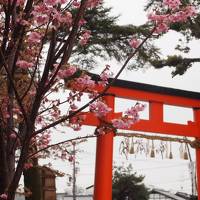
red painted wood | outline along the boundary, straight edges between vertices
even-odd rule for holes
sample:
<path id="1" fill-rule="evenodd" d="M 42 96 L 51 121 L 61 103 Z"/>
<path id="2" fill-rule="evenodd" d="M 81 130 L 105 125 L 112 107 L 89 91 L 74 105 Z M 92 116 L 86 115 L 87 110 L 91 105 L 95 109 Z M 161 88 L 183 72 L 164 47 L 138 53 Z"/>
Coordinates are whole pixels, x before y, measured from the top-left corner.
<path id="1" fill-rule="evenodd" d="M 149 118 L 152 122 L 153 121 L 161 123 L 163 122 L 163 103 L 159 102 L 149 102 Z"/>
<path id="2" fill-rule="evenodd" d="M 177 106 L 194 107 L 200 107 L 200 101 L 197 99 L 186 98 L 186 97 L 173 96 L 162 94 L 157 93 L 149 92 L 138 90 L 129 89 L 116 87 L 111 87 L 108 92 L 113 94 L 117 97 L 119 97 L 129 99 L 133 99 L 147 101 L 157 102 L 161 102 L 165 104 L 173 105 Z"/>
<path id="3" fill-rule="evenodd" d="M 138 131 L 150 132 L 162 134 L 177 135 L 182 136 L 195 137 L 199 137 L 200 135 L 198 128 L 196 124 L 197 123 L 190 122 L 186 125 L 182 124 L 171 123 L 163 122 L 163 123 L 155 121 L 145 120 L 140 120 L 140 121 L 129 128 L 129 130 Z"/>
<path id="4" fill-rule="evenodd" d="M 95 177 L 94 196 L 94 200 L 111 200 L 112 198 L 112 172 L 113 152 L 113 141 L 114 133 L 111 131 L 103 135 L 101 135 L 97 137 L 96 158 Z M 112 96 L 105 96 L 104 99 L 108 106 L 112 108 L 114 112 L 114 97 Z M 113 118 L 113 114 L 108 114 L 105 120 L 109 120 Z"/>
<path id="5" fill-rule="evenodd" d="M 104 135 L 99 136 L 97 140 L 96 157 L 96 162 L 94 191 L 94 200 L 111 200 L 112 198 L 112 170 L 113 150 L 113 140 L 114 134 L 111 132 Z"/>
<path id="6" fill-rule="evenodd" d="M 197 178 L 197 186 L 198 200 L 200 200 L 200 149 L 196 149 L 196 170 L 197 174 L 196 172 Z M 199 133 L 200 135 L 200 109 L 194 109 L 194 119 L 198 126 Z M 198 137 L 195 138 L 200 140 L 200 136 Z"/>
<path id="7" fill-rule="evenodd" d="M 196 149 L 196 167 L 197 175 L 196 173 L 197 177 L 197 188 L 198 200 L 200 200 L 200 149 Z"/>

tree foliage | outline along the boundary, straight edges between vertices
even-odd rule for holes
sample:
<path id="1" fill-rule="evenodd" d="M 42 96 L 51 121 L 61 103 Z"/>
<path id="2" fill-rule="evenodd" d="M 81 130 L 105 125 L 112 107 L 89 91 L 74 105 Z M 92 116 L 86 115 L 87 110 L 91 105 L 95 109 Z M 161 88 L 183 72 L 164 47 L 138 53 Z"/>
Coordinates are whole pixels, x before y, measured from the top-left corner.
<path id="1" fill-rule="evenodd" d="M 200 57 L 191 57 L 187 55 L 191 50 L 190 43 L 192 41 L 197 40 L 197 42 L 200 38 L 200 11 L 199 13 L 200 7 L 200 1 L 198 0 L 192 0 L 192 4 L 195 8 L 197 14 L 196 16 L 191 18 L 189 17 L 187 21 L 179 22 L 174 23 L 170 25 L 169 30 L 179 33 L 180 35 L 179 43 L 176 45 L 175 49 L 177 53 L 175 54 L 168 55 L 167 57 L 162 57 L 161 54 L 162 52 L 158 49 L 159 54 L 158 55 L 157 59 L 151 58 L 150 58 L 146 64 L 148 64 L 158 69 L 168 66 L 167 67 L 173 68 L 172 73 L 173 77 L 177 75 L 182 75 L 191 67 L 196 63 L 200 63 Z M 149 0 L 145 8 L 146 11 L 151 11 L 149 10 L 155 9 L 163 5 L 161 0 Z M 187 5 L 191 3 L 191 2 L 187 0 L 183 0 L 182 3 L 183 5 Z M 158 37 L 162 37 L 163 35 L 162 34 Z"/>
<path id="2" fill-rule="evenodd" d="M 145 24 L 141 26 L 135 26 L 131 24 L 122 25 L 118 25 L 118 20 L 119 16 L 112 16 L 112 8 L 106 8 L 103 3 L 92 9 L 86 11 L 84 18 L 85 22 L 82 27 L 79 31 L 79 36 L 86 30 L 91 30 L 91 37 L 86 45 L 77 45 L 73 50 L 72 62 L 77 63 L 83 67 L 81 68 L 88 69 L 93 68 L 97 64 L 97 60 L 104 59 L 104 60 L 113 59 L 121 62 L 125 60 L 127 56 L 132 50 L 131 45 L 130 47 L 129 42 L 132 38 L 134 36 L 143 40 L 150 32 L 151 25 Z M 135 68 L 143 66 L 144 62 L 151 58 L 157 59 L 159 54 L 158 48 L 157 48 L 151 43 L 148 40 L 137 56 L 135 64 Z M 66 29 L 60 29 L 59 35 L 61 36 L 66 33 Z"/>
<path id="3" fill-rule="evenodd" d="M 114 170 L 113 181 L 113 200 L 148 200 L 149 194 L 148 188 L 142 183 L 144 179 L 144 176 L 139 175 L 139 177 L 135 171 L 133 174 L 133 169 L 131 165 L 130 164 L 127 168 L 119 167 L 118 167 Z"/>

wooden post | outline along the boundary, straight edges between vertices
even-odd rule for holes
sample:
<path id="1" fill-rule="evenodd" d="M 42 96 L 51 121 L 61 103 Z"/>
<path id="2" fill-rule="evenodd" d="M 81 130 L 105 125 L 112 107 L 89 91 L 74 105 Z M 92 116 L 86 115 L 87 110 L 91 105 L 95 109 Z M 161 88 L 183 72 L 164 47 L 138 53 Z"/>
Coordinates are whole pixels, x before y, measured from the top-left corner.
<path id="1" fill-rule="evenodd" d="M 96 158 L 95 180 L 94 195 L 94 200 L 111 200 L 112 198 L 112 172 L 113 152 L 113 143 L 114 133 L 111 131 L 104 134 L 106 135 L 101 135 L 97 137 Z M 104 98 L 108 106 L 112 108 L 113 110 L 110 112 L 114 112 L 114 98 L 113 96 L 107 96 Z M 109 118 L 109 114 L 106 118 L 107 119 Z"/>
<path id="2" fill-rule="evenodd" d="M 200 200 L 200 149 L 196 149 L 196 164 L 197 178 L 197 190 L 198 200 Z"/>
<path id="3" fill-rule="evenodd" d="M 99 136 L 97 139 L 96 158 L 96 162 L 95 179 L 94 198 L 94 200 L 111 200 L 112 198 L 112 170 L 113 150 L 113 133 L 111 132 L 104 135 Z"/>

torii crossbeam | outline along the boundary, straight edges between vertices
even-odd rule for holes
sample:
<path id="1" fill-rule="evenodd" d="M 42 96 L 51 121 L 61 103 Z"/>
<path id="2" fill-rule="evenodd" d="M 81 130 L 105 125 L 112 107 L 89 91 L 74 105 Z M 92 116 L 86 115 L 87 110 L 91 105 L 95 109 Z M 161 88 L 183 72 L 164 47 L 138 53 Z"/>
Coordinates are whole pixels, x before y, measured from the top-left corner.
<path id="1" fill-rule="evenodd" d="M 139 83 L 126 81 L 122 80 L 116 80 L 114 84 L 110 87 L 107 93 L 112 94 L 105 97 L 105 100 L 108 106 L 112 108 L 112 113 L 108 115 L 108 121 L 114 118 L 117 118 L 121 113 L 114 113 L 115 97 L 127 99 L 131 99 L 141 101 L 145 101 L 149 103 L 149 119 L 145 120 L 141 119 L 138 123 L 134 124 L 129 130 L 130 130 L 159 133 L 160 134 L 166 134 L 184 136 L 191 137 L 195 137 L 198 141 L 200 138 L 200 93 L 181 90 Z M 103 135 L 98 136 L 97 141 L 96 158 L 95 184 L 94 189 L 94 200 L 112 200 L 112 171 L 113 149 L 113 143 L 114 133 L 110 131 L 110 133 Z M 194 119 L 193 123 L 190 121 L 186 124 L 169 123 L 163 121 L 163 105 L 168 105 L 185 107 L 193 109 Z M 197 147 L 196 152 L 197 184 L 198 188 L 198 200 L 200 200 L 200 149 Z M 85 125 L 98 126 L 100 125 L 100 120 L 91 113 L 87 113 L 86 116 Z"/>

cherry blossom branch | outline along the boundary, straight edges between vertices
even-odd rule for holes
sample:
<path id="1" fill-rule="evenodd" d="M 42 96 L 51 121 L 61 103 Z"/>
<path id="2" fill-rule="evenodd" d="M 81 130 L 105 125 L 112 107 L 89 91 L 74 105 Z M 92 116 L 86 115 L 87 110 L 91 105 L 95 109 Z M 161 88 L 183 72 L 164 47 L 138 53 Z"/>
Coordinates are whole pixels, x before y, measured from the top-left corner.
<path id="1" fill-rule="evenodd" d="M 54 29 L 52 29 L 52 33 L 51 31 L 52 37 L 48 53 L 47 58 L 44 69 L 41 80 L 40 81 L 38 85 L 37 91 L 35 97 L 33 104 L 32 109 L 30 116 L 31 119 L 34 121 L 37 115 L 38 109 L 39 111 L 40 104 L 42 100 L 42 98 L 45 93 L 45 86 L 48 80 L 50 69 L 52 65 L 54 49 L 55 49 L 56 41 L 56 33 Z"/>
<path id="2" fill-rule="evenodd" d="M 135 50 L 133 53 L 132 52 L 124 63 L 121 68 L 116 75 L 112 80 L 105 88 L 102 92 L 95 97 L 83 106 L 75 111 L 71 113 L 67 116 L 65 116 L 58 120 L 50 124 L 45 127 L 40 129 L 33 133 L 32 137 L 38 134 L 43 132 L 44 131 L 57 125 L 71 118 L 77 114 L 82 111 L 86 108 L 92 103 L 104 95 L 108 90 L 114 83 L 121 73 L 124 70 L 131 58 L 135 57 L 134 56 L 139 50 L 143 45 L 151 36 L 154 32 L 156 28 L 155 26 L 146 38 L 145 38 Z"/>
<path id="3" fill-rule="evenodd" d="M 37 65 L 38 67 L 39 60 L 42 50 L 44 46 L 44 44 L 47 34 L 49 26 L 49 24 L 48 22 L 45 32 L 45 34 L 42 41 L 38 55 L 36 60 L 35 67 L 35 68 L 32 75 L 31 76 L 30 84 L 29 85 L 27 89 L 21 98 L 21 100 L 23 100 L 27 94 L 31 87 L 33 83 L 35 75 L 37 70 Z"/>
<path id="4" fill-rule="evenodd" d="M 16 88 L 15 89 L 15 85 L 12 79 L 11 75 L 9 71 L 6 63 L 5 58 L 1 49 L 0 48 L 0 52 L 2 59 L 3 57 L 3 65 L 5 69 L 8 76 L 8 78 L 13 89 L 16 97 L 17 102 L 20 108 L 23 115 L 25 121 L 28 126 L 28 121 L 26 112 L 24 108 L 19 95 Z"/>
<path id="5" fill-rule="evenodd" d="M 42 115 L 41 114 L 50 110 L 55 107 L 53 106 L 55 105 L 51 106 L 41 111 L 40 112 L 38 115 Z M 64 101 L 57 104 L 57 106 L 59 106 L 63 104 L 68 102 L 69 100 L 68 99 Z"/>
<path id="6" fill-rule="evenodd" d="M 66 143 L 78 140 L 86 139 L 91 138 L 97 137 L 97 135 L 86 135 L 88 136 L 78 137 L 71 139 L 60 142 L 54 144 L 48 145 L 48 146 L 37 151 L 30 155 L 29 155 L 27 159 L 30 159 L 31 158 L 40 152 L 44 151 L 49 148 L 60 145 Z"/>
<path id="7" fill-rule="evenodd" d="M 63 55 L 61 61 L 59 65 L 55 71 L 54 74 L 48 84 L 45 89 L 47 91 L 51 86 L 51 85 L 54 81 L 56 77 L 58 72 L 62 65 L 67 63 L 71 55 L 74 44 L 75 38 L 76 37 L 79 25 L 79 22 L 83 15 L 86 8 L 87 0 L 82 0 L 81 3 L 79 10 L 74 21 L 73 27 L 66 42 L 63 46 L 62 50 L 60 50 L 60 52 L 64 50 Z"/>
<path id="8" fill-rule="evenodd" d="M 62 59 L 61 64 L 63 64 L 67 62 L 71 54 L 75 38 L 76 35 L 78 30 L 79 24 L 79 22 L 86 8 L 87 0 L 82 0 L 81 3 L 79 10 L 74 21 L 74 24 L 71 32 L 70 33 L 69 37 L 67 38 L 66 42 L 55 56 L 55 60 L 57 60 L 63 52 L 63 56 Z"/>

